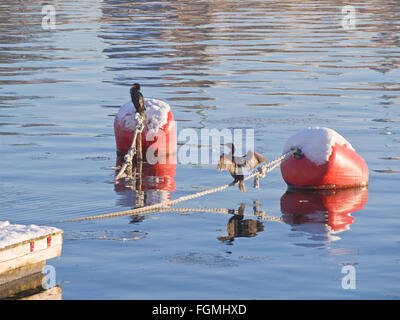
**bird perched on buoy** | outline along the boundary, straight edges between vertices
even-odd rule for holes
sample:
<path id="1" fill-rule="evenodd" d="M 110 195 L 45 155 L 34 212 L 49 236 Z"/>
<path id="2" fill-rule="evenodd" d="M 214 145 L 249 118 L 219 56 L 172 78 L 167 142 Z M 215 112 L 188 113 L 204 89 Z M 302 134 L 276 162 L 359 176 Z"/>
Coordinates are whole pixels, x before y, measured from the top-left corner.
<path id="1" fill-rule="evenodd" d="M 266 159 L 260 154 L 251 150 L 248 151 L 246 155 L 241 157 L 235 155 L 235 147 L 233 143 L 228 143 L 224 145 L 230 149 L 230 153 L 227 154 L 223 153 L 217 166 L 217 170 L 221 171 L 225 170 L 229 171 L 229 172 L 234 179 L 233 184 L 239 183 L 239 190 L 242 192 L 246 192 L 244 181 L 243 169 L 250 171 L 257 167 L 258 164 L 266 162 Z"/>
<path id="2" fill-rule="evenodd" d="M 141 88 L 139 83 L 134 83 L 130 90 L 131 99 L 134 106 L 136 110 L 136 112 L 143 116 L 146 109 L 145 104 L 145 102 L 142 93 L 140 92 L 140 88 Z"/>

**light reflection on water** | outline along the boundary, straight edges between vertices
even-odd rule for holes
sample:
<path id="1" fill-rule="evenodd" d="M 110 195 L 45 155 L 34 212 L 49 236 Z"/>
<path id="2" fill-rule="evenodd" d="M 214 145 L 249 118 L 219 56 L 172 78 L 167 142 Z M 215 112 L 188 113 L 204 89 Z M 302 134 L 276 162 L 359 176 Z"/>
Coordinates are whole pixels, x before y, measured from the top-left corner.
<path id="1" fill-rule="evenodd" d="M 53 260 L 58 278 L 63 284 L 63 298 L 89 298 L 89 292 L 97 292 L 97 298 L 382 298 L 399 294 L 397 205 L 399 140 L 399 113 L 400 13 L 397 1 L 366 1 L 356 4 L 357 26 L 355 30 L 343 31 L 341 9 L 346 1 L 127 1 L 97 0 L 56 2 L 57 29 L 48 31 L 41 28 L 41 1 L 32 0 L 17 4 L 13 1 L 3 0 L 0 6 L 0 189 L 1 219 L 16 223 L 48 224 L 60 220 L 129 209 L 135 204 L 135 190 L 118 190 L 113 184 L 115 151 L 112 123 L 119 106 L 129 99 L 128 88 L 134 82 L 141 82 L 145 96 L 157 98 L 171 103 L 178 128 L 255 128 L 255 148 L 270 159 L 280 155 L 285 140 L 294 132 L 309 126 L 325 126 L 336 130 L 348 139 L 369 165 L 371 175 L 367 203 L 353 194 L 345 201 L 338 195 L 311 199 L 309 195 L 293 196 L 287 192 L 278 170 L 262 181 L 260 190 L 249 189 L 245 195 L 232 190 L 184 203 L 189 208 L 225 208 L 233 212 L 244 203 L 244 217 L 201 212 L 175 212 L 57 225 L 65 230 L 64 251 L 60 259 Z M 172 198 L 226 183 L 229 176 L 217 173 L 212 165 L 177 165 Z M 345 291 L 340 287 L 341 265 L 349 261 L 356 262 L 361 281 L 356 291 Z M 256 200 L 267 216 L 281 217 L 281 221 L 260 220 L 251 209 Z M 351 206 L 340 213 L 329 205 L 336 196 Z M 233 288 L 229 275 L 222 272 L 225 267 L 236 270 Z M 288 211 L 286 206 L 294 197 L 300 204 Z M 301 213 L 305 200 L 315 205 Z"/>

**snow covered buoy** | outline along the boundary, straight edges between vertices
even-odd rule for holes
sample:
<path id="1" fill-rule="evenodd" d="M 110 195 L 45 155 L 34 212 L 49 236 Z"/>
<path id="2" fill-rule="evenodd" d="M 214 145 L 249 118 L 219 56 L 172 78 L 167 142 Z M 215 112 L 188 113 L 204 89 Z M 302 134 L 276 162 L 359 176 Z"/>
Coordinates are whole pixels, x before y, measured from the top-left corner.
<path id="1" fill-rule="evenodd" d="M 369 174 L 367 164 L 346 139 L 333 130 L 328 128 L 315 127 L 302 130 L 290 137 L 286 143 L 283 152 L 285 153 L 294 148 L 300 149 L 301 153 L 292 155 L 281 164 L 281 169 L 282 177 L 289 187 L 303 189 L 333 189 L 357 187 L 364 187 L 368 185 Z"/>
<path id="2" fill-rule="evenodd" d="M 146 109 L 145 114 L 146 118 L 141 136 L 142 136 L 142 153 L 145 160 L 149 155 L 155 159 L 166 156 L 170 154 L 175 154 L 177 150 L 174 118 L 169 104 L 157 99 L 145 98 L 145 105 Z M 125 155 L 131 147 L 136 126 L 136 121 L 135 117 L 136 109 L 131 101 L 123 105 L 119 110 L 114 121 L 114 130 L 117 150 L 117 154 L 121 155 Z M 154 164 L 158 161 L 149 161 Z"/>

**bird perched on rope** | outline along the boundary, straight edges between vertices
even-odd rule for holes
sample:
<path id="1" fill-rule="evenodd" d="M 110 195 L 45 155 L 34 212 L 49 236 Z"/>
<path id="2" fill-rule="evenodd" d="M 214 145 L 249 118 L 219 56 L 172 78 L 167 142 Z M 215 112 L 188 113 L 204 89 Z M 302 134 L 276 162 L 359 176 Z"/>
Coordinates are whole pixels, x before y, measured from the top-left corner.
<path id="1" fill-rule="evenodd" d="M 240 157 L 235 155 L 235 149 L 234 144 L 230 143 L 224 144 L 230 149 L 230 153 L 221 155 L 220 160 L 217 166 L 217 170 L 221 171 L 225 170 L 229 171 L 234 179 L 233 183 L 239 183 L 239 191 L 246 192 L 244 181 L 243 169 L 250 171 L 257 167 L 258 164 L 266 162 L 266 159 L 260 154 L 256 152 L 249 150 L 245 156 Z"/>
<path id="2" fill-rule="evenodd" d="M 144 99 L 142 94 L 140 91 L 140 84 L 136 83 L 131 87 L 130 91 L 131 99 L 134 106 L 136 110 L 136 112 L 143 116 L 146 109 Z"/>

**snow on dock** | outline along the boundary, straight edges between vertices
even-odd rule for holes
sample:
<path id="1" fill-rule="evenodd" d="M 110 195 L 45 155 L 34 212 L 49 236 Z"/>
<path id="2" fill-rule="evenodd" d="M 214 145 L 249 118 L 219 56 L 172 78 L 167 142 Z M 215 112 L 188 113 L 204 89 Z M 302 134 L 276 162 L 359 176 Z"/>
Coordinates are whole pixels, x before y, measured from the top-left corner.
<path id="1" fill-rule="evenodd" d="M 62 245 L 62 237 L 63 231 L 57 228 L 44 226 L 11 224 L 7 221 L 0 221 L 0 299 L 6 299 L 14 297 L 26 297 L 25 293 L 36 294 L 45 290 L 42 285 L 45 275 L 41 272 L 47 260 L 61 255 Z"/>

